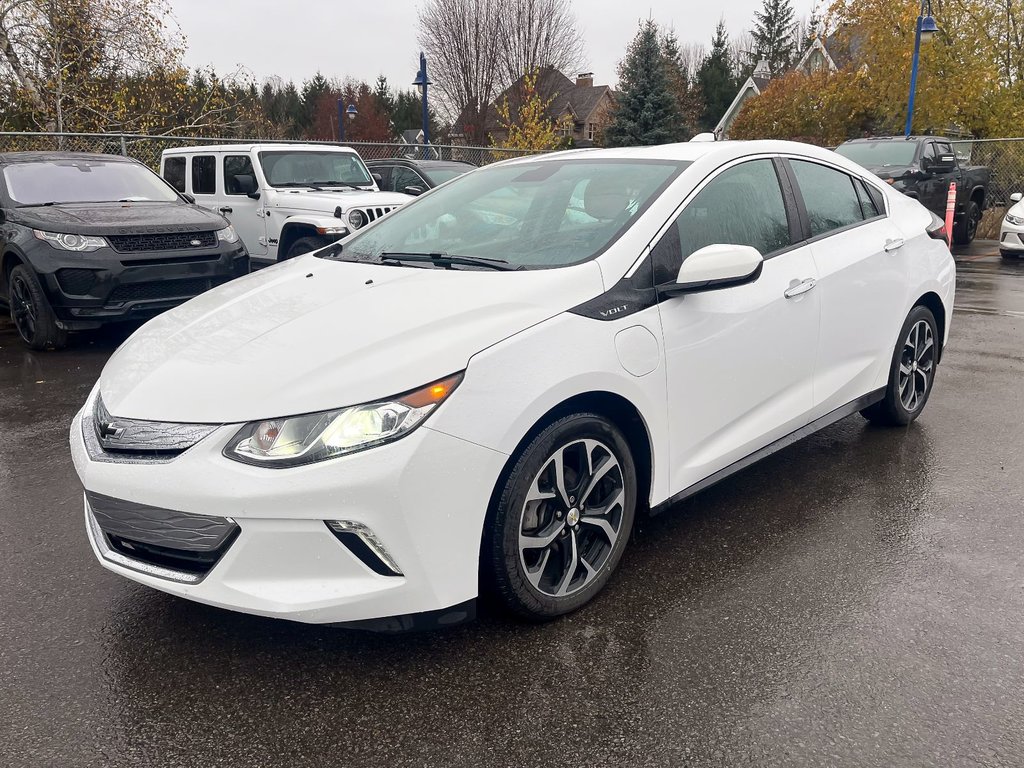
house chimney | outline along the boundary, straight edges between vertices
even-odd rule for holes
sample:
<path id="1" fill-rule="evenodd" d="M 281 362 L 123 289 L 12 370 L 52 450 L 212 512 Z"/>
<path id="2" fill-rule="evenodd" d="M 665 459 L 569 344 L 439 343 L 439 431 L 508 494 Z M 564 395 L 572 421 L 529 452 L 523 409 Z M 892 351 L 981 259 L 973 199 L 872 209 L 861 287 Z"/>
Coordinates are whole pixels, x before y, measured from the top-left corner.
<path id="1" fill-rule="evenodd" d="M 593 87 L 594 83 L 593 72 L 579 73 L 576 82 L 576 87 Z"/>
<path id="2" fill-rule="evenodd" d="M 767 79 L 771 77 L 771 71 L 768 62 L 762 58 L 759 61 L 753 73 L 753 76 Z"/>

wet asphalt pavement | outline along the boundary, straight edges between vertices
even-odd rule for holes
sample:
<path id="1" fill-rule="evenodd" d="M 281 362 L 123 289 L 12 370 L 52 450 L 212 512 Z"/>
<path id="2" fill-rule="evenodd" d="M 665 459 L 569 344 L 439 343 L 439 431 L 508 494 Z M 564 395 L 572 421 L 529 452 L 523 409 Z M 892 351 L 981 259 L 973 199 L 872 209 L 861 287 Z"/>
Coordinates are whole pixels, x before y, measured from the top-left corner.
<path id="1" fill-rule="evenodd" d="M 616 578 L 592 606 L 553 624 L 526 627 L 493 615 L 445 632 L 394 637 L 318 628 L 240 615 L 164 595 L 108 573 L 95 562 L 83 530 L 80 489 L 68 455 L 67 426 L 123 332 L 81 336 L 63 353 L 27 353 L 0 316 L 0 766 L 683 766 L 1023 766 L 1024 745 L 1024 263 L 1002 263 L 981 246 L 961 258 L 952 338 L 923 418 L 906 430 L 880 430 L 853 416 L 739 474 L 660 517 L 641 523 Z"/>

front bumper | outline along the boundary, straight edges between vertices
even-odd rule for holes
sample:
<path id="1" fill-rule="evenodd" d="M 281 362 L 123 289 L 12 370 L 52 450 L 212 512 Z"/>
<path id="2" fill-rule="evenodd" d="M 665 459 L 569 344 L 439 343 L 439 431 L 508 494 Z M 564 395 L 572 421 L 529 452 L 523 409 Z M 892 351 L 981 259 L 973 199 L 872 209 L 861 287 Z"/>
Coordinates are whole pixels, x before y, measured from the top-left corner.
<path id="1" fill-rule="evenodd" d="M 104 567 L 135 581 L 191 600 L 243 612 L 310 623 L 346 623 L 439 611 L 471 601 L 477 596 L 478 563 L 482 528 L 491 493 L 507 456 L 424 427 L 391 444 L 318 464 L 288 469 L 253 467 L 226 459 L 220 452 L 240 426 L 228 424 L 172 460 L 161 463 L 114 463 L 92 459 L 84 441 L 81 412 L 71 425 L 71 447 L 75 467 L 89 496 L 85 504 L 86 528 L 95 554 Z M 153 562 L 135 560 L 113 546 L 88 502 L 99 495 L 196 516 L 206 515 L 228 520 L 239 528 L 212 567 L 198 578 L 184 579 L 152 567 Z M 325 521 L 352 521 L 372 531 L 401 570 L 401 575 L 382 575 L 369 567 L 329 529 Z"/>
<path id="2" fill-rule="evenodd" d="M 109 248 L 82 254 L 60 252 L 42 243 L 28 258 L 44 285 L 44 289 L 62 327 L 72 330 L 94 328 L 106 322 L 124 320 L 144 320 L 184 302 L 209 289 L 249 272 L 249 257 L 243 245 L 239 243 L 219 244 L 217 248 L 166 252 L 119 253 Z"/>
<path id="3" fill-rule="evenodd" d="M 999 241 L 1000 250 L 1007 251 L 1024 253 L 1024 225 L 1012 225 L 1003 220 L 1001 227 Z"/>

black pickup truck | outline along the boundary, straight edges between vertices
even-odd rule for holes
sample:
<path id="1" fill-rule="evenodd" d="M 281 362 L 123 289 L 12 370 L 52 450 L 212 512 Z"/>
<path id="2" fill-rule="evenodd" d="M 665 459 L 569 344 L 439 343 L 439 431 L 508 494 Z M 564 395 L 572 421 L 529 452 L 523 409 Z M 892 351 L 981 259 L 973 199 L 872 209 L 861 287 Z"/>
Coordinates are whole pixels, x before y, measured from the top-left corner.
<path id="1" fill-rule="evenodd" d="M 961 165 L 948 138 L 932 136 L 857 138 L 837 147 L 836 152 L 863 166 L 903 193 L 920 201 L 928 209 L 944 219 L 949 184 L 956 181 L 957 195 L 953 234 L 953 242 L 964 246 L 973 240 L 984 209 L 989 204 L 988 189 L 991 173 L 988 167 Z"/>

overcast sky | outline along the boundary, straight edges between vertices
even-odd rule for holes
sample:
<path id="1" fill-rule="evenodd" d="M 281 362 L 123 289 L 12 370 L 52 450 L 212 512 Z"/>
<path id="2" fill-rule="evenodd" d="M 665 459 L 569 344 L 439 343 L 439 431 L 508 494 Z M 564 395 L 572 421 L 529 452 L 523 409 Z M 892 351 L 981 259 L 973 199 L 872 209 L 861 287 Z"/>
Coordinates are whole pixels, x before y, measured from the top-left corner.
<path id="1" fill-rule="evenodd" d="M 232 71 L 241 64 L 260 81 L 274 74 L 300 83 L 320 69 L 328 78 L 349 76 L 371 82 L 382 72 L 393 86 L 409 87 L 418 66 L 418 47 L 416 41 L 416 12 L 421 0 L 177 0 L 169 0 L 188 43 L 186 62 L 191 66 L 212 65 L 220 72 Z M 762 5 L 761 0 L 649 0 L 644 4 L 625 0 L 574 0 L 573 4 L 584 37 L 596 84 L 616 84 L 616 65 L 637 28 L 638 20 L 649 15 L 659 23 L 674 26 L 682 42 L 709 43 L 719 16 L 724 16 L 730 34 L 750 26 L 754 10 Z M 812 0 L 794 0 L 797 17 L 808 14 Z"/>

